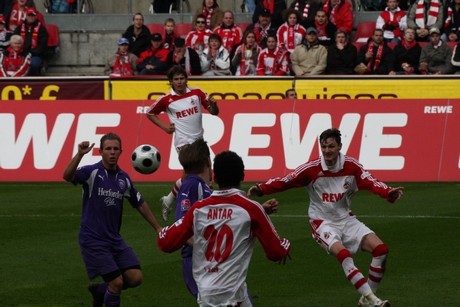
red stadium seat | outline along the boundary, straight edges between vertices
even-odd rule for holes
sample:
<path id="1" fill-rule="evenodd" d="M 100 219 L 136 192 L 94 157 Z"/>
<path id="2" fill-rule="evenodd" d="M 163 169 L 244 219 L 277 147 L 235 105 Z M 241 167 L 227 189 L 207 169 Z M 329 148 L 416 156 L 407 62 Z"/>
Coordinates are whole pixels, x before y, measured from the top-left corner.
<path id="1" fill-rule="evenodd" d="M 48 40 L 47 45 L 48 43 L 48 48 L 56 49 L 59 45 L 60 44 L 59 31 L 57 25 L 53 24 L 47 24 L 45 25 L 48 33 Z"/>
<path id="2" fill-rule="evenodd" d="M 375 28 L 375 22 L 360 22 L 357 27 L 357 28 L 353 42 L 362 43 L 366 43 L 367 41 L 372 35 Z"/>
<path id="3" fill-rule="evenodd" d="M 157 33 L 164 34 L 164 25 L 162 24 L 145 24 L 145 25 L 149 30 L 151 34 Z"/>
<path id="4" fill-rule="evenodd" d="M 251 22 L 244 22 L 240 23 L 237 23 L 237 27 L 238 26 L 241 28 L 242 32 L 246 32 L 245 31 L 249 25 L 253 25 L 252 24 Z"/>
<path id="5" fill-rule="evenodd" d="M 183 37 L 185 38 L 190 31 L 192 31 L 192 24 L 190 23 L 185 23 L 183 24 L 176 24 L 175 27 L 174 31 L 178 36 Z"/>
<path id="6" fill-rule="evenodd" d="M 459 43 L 458 42 L 454 42 L 450 41 L 446 43 L 452 48 L 450 49 L 454 50 L 455 46 Z"/>

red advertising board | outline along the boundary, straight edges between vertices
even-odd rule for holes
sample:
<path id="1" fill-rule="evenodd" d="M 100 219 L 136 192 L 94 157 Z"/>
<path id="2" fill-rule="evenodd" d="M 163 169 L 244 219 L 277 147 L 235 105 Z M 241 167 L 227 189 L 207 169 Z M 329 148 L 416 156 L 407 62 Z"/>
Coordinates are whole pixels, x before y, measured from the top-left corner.
<path id="1" fill-rule="evenodd" d="M 104 79 L 87 77 L 84 79 L 80 78 L 74 79 L 65 77 L 63 78 L 53 78 L 49 77 L 45 79 L 35 78 L 11 78 L 4 80 L 0 84 L 0 96 L 2 101 L 7 100 L 80 100 L 85 99 L 104 100 Z"/>
<path id="2" fill-rule="evenodd" d="M 460 181 L 460 143 L 457 138 L 460 131 L 460 100 L 439 99 L 435 100 L 388 100 L 383 104 L 376 100 L 324 100 L 320 101 L 266 100 L 249 101 L 245 100 L 219 101 L 220 111 L 219 117 L 205 113 L 203 119 L 204 135 L 214 154 L 229 149 L 241 155 L 245 163 L 247 181 L 263 181 L 271 177 L 284 175 L 301 163 L 319 156 L 318 135 L 327 128 L 336 127 L 342 131 L 342 152 L 359 159 L 363 166 L 379 179 L 387 181 Z M 172 181 L 182 175 L 176 153 L 172 146 L 172 136 L 167 134 L 148 121 L 144 113 L 148 106 L 142 101 L 74 101 L 4 101 L 0 103 L 0 181 L 61 181 L 63 170 L 74 154 L 80 141 L 85 140 L 97 143 L 92 153 L 86 155 L 81 164 L 96 163 L 100 158 L 98 151 L 100 137 L 106 132 L 114 132 L 122 136 L 124 153 L 121 157 L 120 164 L 136 181 Z M 145 143 L 154 145 L 162 153 L 162 163 L 158 171 L 150 175 L 137 174 L 131 167 L 130 158 L 132 150 L 139 145 Z"/>

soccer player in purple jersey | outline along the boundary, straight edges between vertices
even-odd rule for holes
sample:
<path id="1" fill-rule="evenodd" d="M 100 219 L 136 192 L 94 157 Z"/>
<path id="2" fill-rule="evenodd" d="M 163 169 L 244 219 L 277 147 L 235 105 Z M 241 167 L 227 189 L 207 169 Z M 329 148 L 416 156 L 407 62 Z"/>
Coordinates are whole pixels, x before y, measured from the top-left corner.
<path id="1" fill-rule="evenodd" d="M 195 202 L 209 197 L 212 193 L 211 188 L 207 185 L 212 179 L 210 152 L 208 145 L 203 139 L 199 139 L 189 145 L 186 145 L 179 153 L 179 160 L 184 170 L 185 176 L 176 198 L 175 221 L 180 220 Z M 193 277 L 192 266 L 192 247 L 193 239 L 189 243 L 184 245 L 181 252 L 182 258 L 182 272 L 184 281 L 190 293 L 197 299 L 198 289 L 195 281 Z"/>
<path id="2" fill-rule="evenodd" d="M 122 144 L 119 136 L 110 132 L 101 138 L 99 152 L 103 159 L 98 163 L 77 168 L 84 155 L 92 151 L 94 145 L 86 141 L 82 142 L 78 145 L 78 152 L 72 159 L 64 171 L 63 178 L 67 181 L 75 184 L 81 184 L 83 189 L 82 214 L 79 238 L 79 242 L 82 256 L 90 281 L 100 275 L 105 282 L 91 285 L 88 288 L 93 297 L 93 306 L 120 306 L 120 296 L 122 289 L 139 286 L 142 281 L 142 274 L 139 261 L 133 250 L 128 246 L 120 235 L 123 207 L 123 199 L 127 198 L 132 207 L 136 209 L 157 232 L 161 231 L 161 227 L 158 223 L 147 204 L 134 186 L 128 174 L 118 167 L 118 160 L 122 152 Z"/>

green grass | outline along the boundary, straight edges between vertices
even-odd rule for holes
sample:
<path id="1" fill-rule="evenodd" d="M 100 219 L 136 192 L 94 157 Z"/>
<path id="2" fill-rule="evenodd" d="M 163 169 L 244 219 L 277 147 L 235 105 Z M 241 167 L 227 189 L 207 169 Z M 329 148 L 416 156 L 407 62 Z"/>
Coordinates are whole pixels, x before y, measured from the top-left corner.
<path id="1" fill-rule="evenodd" d="M 80 254 L 77 240 L 81 207 L 81 188 L 62 183 L 0 183 L 0 306 L 90 306 L 91 298 L 86 289 L 88 282 Z M 401 183 L 406 188 L 404 198 L 393 205 L 366 191 L 361 192 L 354 198 L 353 212 L 383 239 L 390 249 L 385 277 L 379 289 L 379 295 L 390 300 L 394 306 L 460 306 L 460 300 L 460 226 L 460 183 Z M 306 216 L 308 197 L 304 189 L 296 189 L 275 195 L 281 204 L 280 211 L 271 217 L 280 234 L 288 238 L 292 245 L 292 260 L 284 266 L 266 260 L 261 247 L 257 245 L 250 267 L 247 283 L 256 306 L 356 306 L 359 296 L 346 279 L 336 259 L 326 254 L 311 238 Z M 189 295 L 182 281 L 180 253 L 166 254 L 157 250 L 155 234 L 141 216 L 125 202 L 122 235 L 140 257 L 144 275 L 144 282 L 140 287 L 122 292 L 122 306 L 197 306 L 193 298 Z M 138 183 L 137 187 L 149 203 L 156 216 L 160 217 L 158 198 L 170 190 L 170 184 Z M 370 254 L 360 253 L 354 257 L 357 265 L 367 276 Z"/>

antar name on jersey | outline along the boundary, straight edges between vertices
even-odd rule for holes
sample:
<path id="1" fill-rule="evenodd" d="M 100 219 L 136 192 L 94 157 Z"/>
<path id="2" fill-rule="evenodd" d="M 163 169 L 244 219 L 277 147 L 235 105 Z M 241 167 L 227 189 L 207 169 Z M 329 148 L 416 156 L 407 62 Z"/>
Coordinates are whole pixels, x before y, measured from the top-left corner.
<path id="1" fill-rule="evenodd" d="M 194 107 L 184 110 L 180 112 L 176 112 L 176 117 L 179 118 L 183 118 L 188 116 L 191 115 L 198 113 L 199 111 L 197 106 L 194 106 Z"/>
<path id="2" fill-rule="evenodd" d="M 322 196 L 322 201 L 325 202 L 336 202 L 342 199 L 344 195 L 344 193 L 323 193 Z"/>
<path id="3" fill-rule="evenodd" d="M 220 208 L 216 209 L 209 209 L 207 217 L 208 220 L 213 219 L 232 219 L 232 209 L 223 208 Z"/>

